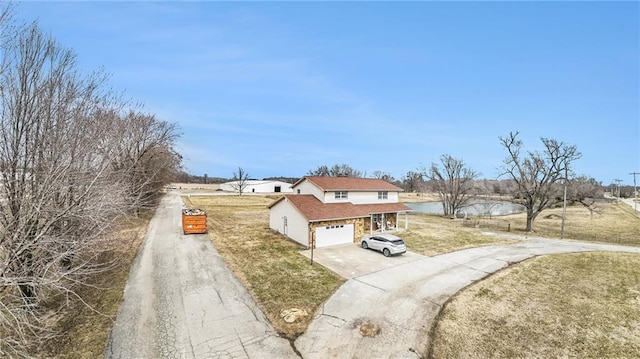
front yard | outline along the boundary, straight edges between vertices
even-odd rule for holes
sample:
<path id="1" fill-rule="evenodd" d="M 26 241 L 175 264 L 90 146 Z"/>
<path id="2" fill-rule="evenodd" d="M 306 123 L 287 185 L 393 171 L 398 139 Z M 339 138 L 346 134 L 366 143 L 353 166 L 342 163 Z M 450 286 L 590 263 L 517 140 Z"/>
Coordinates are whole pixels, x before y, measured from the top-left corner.
<path id="1" fill-rule="evenodd" d="M 569 355 L 588 356 L 637 354 L 638 341 L 637 332 L 640 316 L 637 307 L 640 279 L 638 256 L 612 253 L 593 253 L 541 257 L 503 271 L 461 292 L 456 300 L 448 306 L 435 333 L 433 357 L 476 357 L 497 353 L 501 356 L 558 356 Z M 188 206 L 207 210 L 209 217 L 209 235 L 229 266 L 251 292 L 277 331 L 292 340 L 305 331 L 318 307 L 345 281 L 317 264 L 311 266 L 309 260 L 298 253 L 302 247 L 269 230 L 267 205 L 276 198 L 267 196 L 194 196 L 184 199 Z M 462 226 L 462 222 L 438 216 L 410 215 L 409 231 L 400 233 L 411 251 L 431 256 L 467 248 L 512 241 L 481 235 L 485 229 Z M 639 245 L 640 220 L 622 206 L 603 204 L 600 213 L 592 216 L 588 210 L 575 206 L 568 209 L 565 234 L 566 238 Z M 544 211 L 535 224 L 536 236 L 559 237 L 560 209 Z M 293 307 L 306 310 L 310 314 L 297 323 L 287 324 L 280 316 L 281 311 Z M 511 233 L 524 234 L 524 214 L 519 214 L 491 220 L 511 223 Z M 625 340 L 630 349 L 617 345 Z M 608 325 L 595 323 L 604 317 Z M 608 336 L 616 336 L 615 342 L 607 341 Z M 627 305 L 635 299 L 636 306 Z M 520 344 L 510 345 L 514 340 Z"/>
<path id="2" fill-rule="evenodd" d="M 204 209 L 208 214 L 208 222 L 209 234 L 216 247 L 229 266 L 254 296 L 276 330 L 284 336 L 293 339 L 305 331 L 318 307 L 328 299 L 344 280 L 318 264 L 310 265 L 310 261 L 298 253 L 303 247 L 268 229 L 268 205 L 277 197 L 247 195 L 243 196 L 231 195 L 201 196 L 193 195 L 183 198 L 188 207 Z M 419 215 L 411 215 L 410 220 L 410 231 L 399 234 L 406 239 L 409 250 L 428 255 L 433 255 L 481 245 L 497 243 L 509 243 L 510 241 L 481 235 L 479 230 L 472 228 L 466 228 L 448 219 L 433 216 Z M 291 324 L 285 322 L 280 316 L 281 311 L 293 307 L 306 310 L 309 315 L 298 322 Z"/>

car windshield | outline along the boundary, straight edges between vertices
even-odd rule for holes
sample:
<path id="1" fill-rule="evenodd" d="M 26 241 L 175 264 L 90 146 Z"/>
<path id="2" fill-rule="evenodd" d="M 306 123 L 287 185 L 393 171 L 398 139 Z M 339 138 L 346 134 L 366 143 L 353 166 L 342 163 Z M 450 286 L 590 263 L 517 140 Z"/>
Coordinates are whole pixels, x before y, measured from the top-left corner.
<path id="1" fill-rule="evenodd" d="M 403 240 L 399 239 L 397 240 L 392 240 L 391 242 L 395 245 L 402 245 L 404 244 Z"/>

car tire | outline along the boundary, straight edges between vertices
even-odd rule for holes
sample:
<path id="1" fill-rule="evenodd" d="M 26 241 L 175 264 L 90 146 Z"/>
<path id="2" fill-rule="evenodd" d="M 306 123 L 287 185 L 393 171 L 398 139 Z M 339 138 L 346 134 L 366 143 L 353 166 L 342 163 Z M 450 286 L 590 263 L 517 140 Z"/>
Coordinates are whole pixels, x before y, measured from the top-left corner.
<path id="1" fill-rule="evenodd" d="M 368 249 L 368 245 L 366 241 L 362 241 L 361 245 L 363 249 Z"/>
<path id="2" fill-rule="evenodd" d="M 391 254 L 389 249 L 388 248 L 384 248 L 383 250 L 383 254 L 385 257 L 389 257 Z"/>

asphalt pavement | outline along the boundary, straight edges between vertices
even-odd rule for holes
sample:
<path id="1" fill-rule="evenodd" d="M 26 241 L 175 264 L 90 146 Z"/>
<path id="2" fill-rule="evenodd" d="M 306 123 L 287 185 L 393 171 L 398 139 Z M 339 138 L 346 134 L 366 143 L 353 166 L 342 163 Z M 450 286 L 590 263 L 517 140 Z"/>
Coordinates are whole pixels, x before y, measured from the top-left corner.
<path id="1" fill-rule="evenodd" d="M 183 206 L 178 192 L 172 192 L 165 196 L 150 223 L 145 241 L 131 269 L 123 300 L 103 354 L 108 358 L 298 358 L 287 339 L 279 337 L 253 299 L 224 263 L 207 235 L 183 235 L 181 227 L 181 210 Z"/>

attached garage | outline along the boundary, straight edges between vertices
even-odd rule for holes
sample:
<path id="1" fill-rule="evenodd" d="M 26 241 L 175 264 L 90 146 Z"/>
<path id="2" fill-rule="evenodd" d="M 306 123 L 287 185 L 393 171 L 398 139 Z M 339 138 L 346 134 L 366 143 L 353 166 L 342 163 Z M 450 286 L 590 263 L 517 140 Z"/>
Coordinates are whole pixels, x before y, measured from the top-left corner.
<path id="1" fill-rule="evenodd" d="M 349 202 L 339 203 L 323 203 L 314 194 L 293 194 L 280 197 L 268 206 L 270 211 L 269 220 L 269 227 L 274 231 L 282 234 L 308 248 L 315 244 L 315 248 L 356 243 L 366 234 L 374 232 L 373 220 L 379 218 L 375 215 L 380 214 L 380 222 L 384 219 L 393 219 L 394 228 L 397 228 L 398 213 L 412 210 L 402 203 L 355 204 Z"/>
<path id="2" fill-rule="evenodd" d="M 316 248 L 336 245 L 341 244 L 348 244 L 354 242 L 354 224 L 341 224 L 337 225 L 332 225 L 315 228 L 315 240 Z"/>

